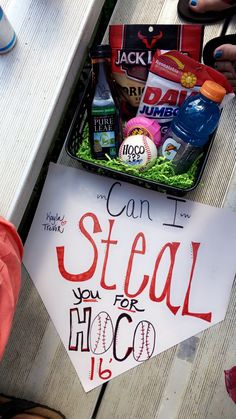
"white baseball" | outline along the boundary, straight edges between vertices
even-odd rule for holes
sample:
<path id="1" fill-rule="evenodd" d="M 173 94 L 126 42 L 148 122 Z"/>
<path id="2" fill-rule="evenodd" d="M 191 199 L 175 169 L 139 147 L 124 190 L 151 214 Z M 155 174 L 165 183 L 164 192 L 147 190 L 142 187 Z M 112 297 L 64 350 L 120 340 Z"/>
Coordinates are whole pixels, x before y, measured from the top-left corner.
<path id="1" fill-rule="evenodd" d="M 156 162 L 157 154 L 157 150 L 156 146 L 152 140 L 148 137 L 139 133 L 138 135 L 132 135 L 126 138 L 122 143 L 119 150 L 119 158 L 125 163 L 142 171 L 148 169 Z"/>
<path id="2" fill-rule="evenodd" d="M 111 318 L 108 313 L 104 312 L 100 312 L 94 319 L 91 327 L 90 336 L 90 347 L 91 351 L 95 354 L 101 354 L 106 352 L 110 347 L 113 341 L 113 337 L 114 331 L 112 322 Z"/>
<path id="3" fill-rule="evenodd" d="M 146 360 L 150 358 L 152 355 L 154 351 L 155 345 L 155 334 L 156 336 L 155 330 L 152 324 L 148 321 L 143 320 L 139 322 L 135 330 L 133 344 L 133 355 L 136 361 L 141 362 Z"/>

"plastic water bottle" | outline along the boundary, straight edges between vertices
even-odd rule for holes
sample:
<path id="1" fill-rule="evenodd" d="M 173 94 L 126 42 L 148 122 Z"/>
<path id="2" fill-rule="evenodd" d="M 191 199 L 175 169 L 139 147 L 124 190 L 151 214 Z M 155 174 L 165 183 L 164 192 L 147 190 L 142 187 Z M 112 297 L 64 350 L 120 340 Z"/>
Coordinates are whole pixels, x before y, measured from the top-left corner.
<path id="1" fill-rule="evenodd" d="M 164 138 L 162 144 L 159 149 L 160 154 L 173 162 L 175 173 L 181 173 L 186 172 L 201 152 L 209 140 L 210 135 L 215 131 L 218 125 L 220 117 L 220 110 L 219 105 L 223 99 L 226 93 L 225 88 L 213 81 L 207 80 L 203 84 L 199 92 L 194 96 L 187 98 L 179 110 Z"/>
<path id="2" fill-rule="evenodd" d="M 14 46 L 16 42 L 16 35 L 13 28 L 12 27 L 1 6 L 0 7 L 0 54 L 4 54 L 11 50 Z"/>

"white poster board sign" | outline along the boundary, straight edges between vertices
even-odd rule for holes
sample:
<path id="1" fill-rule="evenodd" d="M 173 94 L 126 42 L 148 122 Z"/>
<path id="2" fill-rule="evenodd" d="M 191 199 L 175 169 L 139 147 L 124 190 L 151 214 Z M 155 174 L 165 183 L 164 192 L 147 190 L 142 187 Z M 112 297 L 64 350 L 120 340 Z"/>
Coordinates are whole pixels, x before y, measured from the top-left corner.
<path id="1" fill-rule="evenodd" d="M 52 319 L 86 391 L 94 388 L 224 319 L 236 268 L 234 253 L 236 246 L 236 214 L 225 209 L 220 209 L 159 193 L 77 169 L 51 164 L 41 197 L 25 247 L 24 263 Z"/>

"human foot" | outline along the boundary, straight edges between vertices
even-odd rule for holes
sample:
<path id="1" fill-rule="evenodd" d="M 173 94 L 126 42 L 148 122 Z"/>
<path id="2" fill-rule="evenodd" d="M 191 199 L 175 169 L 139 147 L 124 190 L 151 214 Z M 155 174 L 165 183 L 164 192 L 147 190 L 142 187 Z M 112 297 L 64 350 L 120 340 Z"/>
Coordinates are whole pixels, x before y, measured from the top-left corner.
<path id="1" fill-rule="evenodd" d="M 204 24 L 212 23 L 223 20 L 223 19 L 232 17 L 236 12 L 236 0 L 178 0 L 177 10 L 180 17 L 185 20 L 192 22 Z"/>
<path id="2" fill-rule="evenodd" d="M 233 88 L 233 89 L 236 94 L 236 45 L 228 44 L 223 44 L 215 49 L 214 54 L 215 63 L 214 66 L 216 70 L 220 72 L 226 77 Z"/>
<path id="3" fill-rule="evenodd" d="M 195 13 L 200 13 L 198 14 L 205 13 L 211 11 L 217 12 L 222 11 L 228 9 L 236 4 L 236 0 L 190 0 L 189 2 L 189 6 L 191 10 Z"/>

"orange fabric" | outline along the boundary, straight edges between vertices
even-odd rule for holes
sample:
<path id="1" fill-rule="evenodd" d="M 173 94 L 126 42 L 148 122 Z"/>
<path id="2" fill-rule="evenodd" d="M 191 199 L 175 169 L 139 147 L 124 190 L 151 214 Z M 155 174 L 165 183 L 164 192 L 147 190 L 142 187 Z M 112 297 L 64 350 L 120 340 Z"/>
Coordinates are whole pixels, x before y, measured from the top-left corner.
<path id="1" fill-rule="evenodd" d="M 20 289 L 21 279 L 21 265 L 23 254 L 23 246 L 20 238 L 14 226 L 4 218 L 0 217 L 0 360 L 2 359 L 5 347 L 7 343 L 11 329 L 12 323 Z"/>

